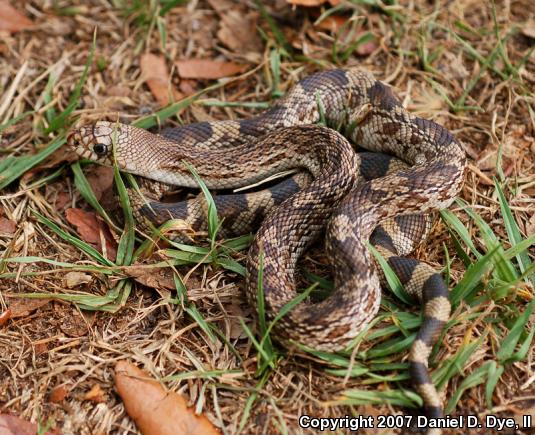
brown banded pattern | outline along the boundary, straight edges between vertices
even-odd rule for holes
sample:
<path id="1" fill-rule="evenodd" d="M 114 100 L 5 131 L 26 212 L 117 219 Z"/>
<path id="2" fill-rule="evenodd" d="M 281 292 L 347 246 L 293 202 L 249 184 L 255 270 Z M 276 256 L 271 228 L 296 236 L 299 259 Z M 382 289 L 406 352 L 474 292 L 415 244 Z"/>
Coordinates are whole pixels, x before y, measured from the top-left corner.
<path id="1" fill-rule="evenodd" d="M 441 400 L 429 378 L 428 361 L 431 349 L 450 313 L 447 289 L 439 275 L 425 264 L 402 257 L 429 231 L 429 221 L 419 214 L 446 208 L 461 189 L 466 162 L 465 152 L 449 131 L 434 122 L 415 117 L 405 110 L 389 88 L 365 71 L 352 69 L 320 72 L 302 80 L 270 109 L 256 117 L 245 120 L 193 124 L 157 135 L 127 125 L 99 122 L 72 132 L 67 141 L 81 156 L 103 163 L 112 164 L 112 152 L 120 169 L 160 182 L 195 188 L 196 182 L 181 161 L 194 166 L 210 189 L 236 188 L 259 182 L 276 173 L 287 170 L 306 171 L 312 178 L 274 199 L 274 190 L 256 193 L 268 200 L 260 207 L 267 216 L 260 226 L 249 252 L 247 264 L 246 291 L 249 301 L 256 303 L 260 258 L 263 263 L 263 286 L 267 320 L 273 320 L 282 307 L 296 296 L 295 285 L 296 264 L 300 256 L 326 228 L 326 250 L 333 267 L 335 289 L 328 298 L 318 303 L 303 302 L 281 319 L 275 327 L 277 338 L 289 345 L 295 341 L 317 349 L 339 350 L 349 345 L 375 315 L 379 306 L 381 274 L 365 246 L 370 237 L 403 282 L 408 292 L 420 300 L 424 309 L 424 321 L 409 354 L 411 376 L 430 416 L 442 415 Z M 386 169 L 398 163 L 366 162 L 355 154 L 345 139 L 333 130 L 311 125 L 320 121 L 319 100 L 330 125 L 340 127 L 354 143 L 369 151 L 395 156 L 406 163 L 391 173 Z M 179 214 L 201 214 L 202 206 L 199 200 L 196 206 L 187 202 L 174 207 L 151 202 L 155 215 L 139 203 L 138 214 L 156 220 Z M 256 219 L 249 216 L 243 228 L 236 221 L 239 215 L 229 203 L 234 202 L 237 208 L 250 207 L 254 197 L 240 194 L 217 199 L 237 231 L 247 231 Z"/>

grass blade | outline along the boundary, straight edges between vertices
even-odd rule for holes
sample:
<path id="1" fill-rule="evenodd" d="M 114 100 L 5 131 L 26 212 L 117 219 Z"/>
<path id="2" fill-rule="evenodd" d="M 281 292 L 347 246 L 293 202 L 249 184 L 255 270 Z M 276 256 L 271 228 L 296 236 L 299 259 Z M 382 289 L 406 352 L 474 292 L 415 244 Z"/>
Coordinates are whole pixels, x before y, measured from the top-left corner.
<path id="1" fill-rule="evenodd" d="M 44 132 L 46 134 L 56 131 L 65 126 L 65 121 L 79 104 L 82 89 L 88 77 L 90 68 L 92 63 L 96 45 L 96 31 L 95 31 L 91 48 L 83 72 L 70 97 L 67 107 L 57 116 L 51 121 L 48 127 Z"/>
<path id="2" fill-rule="evenodd" d="M 218 218 L 216 205 L 210 192 L 206 186 L 204 182 L 198 174 L 194 167 L 187 162 L 183 161 L 184 164 L 191 173 L 197 182 L 204 196 L 207 203 L 208 232 L 211 242 L 211 246 L 213 250 L 215 247 L 215 240 L 219 229 L 221 224 Z"/>
<path id="3" fill-rule="evenodd" d="M 488 376 L 488 364 L 485 364 L 465 378 L 459 387 L 458 387 L 445 408 L 445 413 L 446 415 L 452 412 L 456 404 L 467 389 L 471 388 L 480 384 L 484 382 Z"/>
<path id="4" fill-rule="evenodd" d="M 496 191 L 498 194 L 499 201 L 504 223 L 508 236 L 510 242 L 512 247 L 516 246 L 524 240 L 520 232 L 520 230 L 513 216 L 502 189 L 497 180 L 494 180 Z M 531 263 L 527 251 L 520 251 L 515 256 L 517 260 L 521 273 L 530 267 Z M 530 279 L 535 285 L 535 276 Z"/>
<path id="5" fill-rule="evenodd" d="M 3 189 L 17 179 L 23 174 L 43 161 L 59 148 L 65 143 L 65 139 L 61 137 L 58 137 L 47 146 L 36 154 L 30 156 L 24 155 L 26 156 L 13 157 L 6 159 L 5 165 L 0 174 L 0 189 Z"/>
<path id="6" fill-rule="evenodd" d="M 48 227 L 62 238 L 84 252 L 88 255 L 104 265 L 112 267 L 116 265 L 113 262 L 102 256 L 103 255 L 90 245 L 78 238 L 68 233 L 62 229 L 56 224 L 51 221 L 34 210 L 31 211 L 36 217 L 38 221 Z"/>
<path id="7" fill-rule="evenodd" d="M 377 249 L 372 245 L 368 243 L 368 248 L 373 254 L 377 260 L 381 267 L 384 273 L 390 288 L 395 295 L 402 301 L 407 305 L 411 305 L 412 301 L 404 289 L 399 279 L 393 270 L 388 263 Z"/>
<path id="8" fill-rule="evenodd" d="M 507 336 L 503 340 L 499 350 L 495 355 L 500 363 L 507 363 L 512 357 L 517 344 L 525 330 L 525 327 L 535 307 L 535 300 L 529 303 L 524 311 L 516 320 Z"/>
<path id="9" fill-rule="evenodd" d="M 79 161 L 70 166 L 74 175 L 74 179 L 75 185 L 82 196 L 91 206 L 106 222 L 109 225 L 117 232 L 121 232 L 120 228 L 116 226 L 109 216 L 100 204 L 97 199 L 89 183 L 82 170 Z"/>

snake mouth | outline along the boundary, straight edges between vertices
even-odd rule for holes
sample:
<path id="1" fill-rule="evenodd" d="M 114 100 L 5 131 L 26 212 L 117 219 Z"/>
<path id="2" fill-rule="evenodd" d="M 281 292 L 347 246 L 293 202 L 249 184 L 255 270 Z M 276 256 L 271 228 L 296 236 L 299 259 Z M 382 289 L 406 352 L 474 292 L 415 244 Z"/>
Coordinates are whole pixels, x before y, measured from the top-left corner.
<path id="1" fill-rule="evenodd" d="M 81 138 L 82 138 L 80 133 L 79 130 L 74 130 L 69 133 L 66 138 L 66 142 L 67 146 L 76 151 L 78 147 L 78 145 L 77 144 L 81 142 Z"/>
<path id="2" fill-rule="evenodd" d="M 93 160 L 99 157 L 91 150 L 89 142 L 87 137 L 82 130 L 86 130 L 83 128 L 81 129 L 75 130 L 68 134 L 66 141 L 67 145 L 81 157 Z"/>
<path id="3" fill-rule="evenodd" d="M 95 143 L 93 129 L 91 126 L 85 126 L 78 129 L 74 130 L 67 135 L 66 142 L 67 146 L 71 148 L 77 154 L 82 158 L 84 158 L 101 163 L 107 164 L 111 164 L 107 155 L 100 155 L 93 149 Z"/>

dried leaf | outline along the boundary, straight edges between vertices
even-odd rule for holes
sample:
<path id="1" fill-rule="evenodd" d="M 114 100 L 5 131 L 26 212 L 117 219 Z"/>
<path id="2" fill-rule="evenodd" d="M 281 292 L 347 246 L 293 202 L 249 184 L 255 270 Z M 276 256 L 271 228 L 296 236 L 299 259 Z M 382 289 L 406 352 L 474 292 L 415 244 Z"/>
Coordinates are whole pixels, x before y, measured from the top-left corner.
<path id="1" fill-rule="evenodd" d="M 67 221 L 76 227 L 78 233 L 83 240 L 92 245 L 102 253 L 102 237 L 105 242 L 107 258 L 113 261 L 115 260 L 117 252 L 117 245 L 105 223 L 97 217 L 97 215 L 93 212 L 88 212 L 80 209 L 70 208 L 65 211 Z"/>
<path id="2" fill-rule="evenodd" d="M 140 62 L 140 66 L 142 77 L 146 82 L 151 92 L 161 106 L 166 106 L 170 104 L 170 95 L 172 94 L 175 101 L 183 98 L 183 95 L 172 86 L 165 60 L 163 56 L 157 56 L 150 53 L 146 53 L 141 56 Z"/>
<path id="3" fill-rule="evenodd" d="M 33 27 L 34 23 L 28 18 L 12 6 L 8 0 L 0 0 L 0 31 L 15 32 L 31 28 Z"/>
<path id="4" fill-rule="evenodd" d="M 19 298 L 18 297 L 14 298 L 9 297 L 8 302 L 9 310 L 11 310 L 11 318 L 24 317 L 28 316 L 32 312 L 38 309 L 47 304 L 52 300 L 48 299 L 41 299 Z"/>
<path id="5" fill-rule="evenodd" d="M 0 235 L 11 235 L 15 233 L 16 231 L 16 222 L 4 217 L 0 217 Z"/>
<path id="6" fill-rule="evenodd" d="M 193 434 L 204 435 L 214 435 L 219 433 L 206 417 L 196 415 L 192 409 L 188 407 L 185 399 L 179 394 L 167 391 L 155 380 L 134 365 L 124 361 L 119 361 L 115 368 L 115 383 L 117 390 L 123 401 L 127 412 L 134 421 L 143 435 L 173 435 L 179 433 L 185 435 Z"/>
<path id="7" fill-rule="evenodd" d="M 79 285 L 88 283 L 92 282 L 93 278 L 92 275 L 81 272 L 76 271 L 72 271 L 65 274 L 64 279 L 64 283 L 67 288 L 73 288 Z"/>
<path id="8" fill-rule="evenodd" d="M 94 193 L 98 201 L 109 199 L 117 204 L 118 203 L 113 193 L 113 183 L 114 177 L 113 172 L 113 168 L 105 166 L 93 166 L 90 170 L 86 172 L 86 178 Z M 103 203 L 101 205 L 105 206 Z"/>
<path id="9" fill-rule="evenodd" d="M 160 290 L 174 290 L 176 289 L 172 270 L 168 268 L 140 268 L 136 266 L 123 267 L 123 270 L 127 275 L 134 278 L 138 282 L 148 287 Z"/>
<path id="10" fill-rule="evenodd" d="M 1 327 L 6 324 L 11 317 L 12 315 L 12 313 L 10 309 L 8 309 L 0 313 L 0 327 Z"/>
<path id="11" fill-rule="evenodd" d="M 69 193 L 61 191 L 57 193 L 54 203 L 55 208 L 58 210 L 63 210 L 67 204 L 71 201 L 71 197 Z"/>
<path id="12" fill-rule="evenodd" d="M 37 425 L 28 421 L 22 419 L 16 416 L 5 414 L 0 414 L 0 435 L 37 435 Z"/>
<path id="13" fill-rule="evenodd" d="M 48 343 L 42 343 L 42 342 L 34 345 L 34 349 L 37 356 L 42 355 L 48 352 Z"/>
<path id="14" fill-rule="evenodd" d="M 234 75 L 243 72 L 247 66 L 241 65 L 235 63 L 204 59 L 184 59 L 176 61 L 178 72 L 181 78 L 208 79 L 217 79 Z"/>
<path id="15" fill-rule="evenodd" d="M 375 38 L 358 45 L 356 49 L 356 53 L 361 56 L 366 56 L 374 52 L 379 46 L 377 41 Z"/>
<path id="16" fill-rule="evenodd" d="M 344 25 L 348 19 L 347 17 L 340 15 L 330 15 L 319 22 L 316 26 L 317 27 L 323 30 L 332 31 L 330 32 L 337 33 Z"/>
<path id="17" fill-rule="evenodd" d="M 288 3 L 295 5 L 309 7 L 314 7 L 319 6 L 327 2 L 327 0 L 287 0 Z"/>
<path id="18" fill-rule="evenodd" d="M 188 79 L 184 79 L 180 81 L 179 88 L 180 92 L 181 92 L 186 96 L 190 96 L 196 93 L 198 90 L 196 86 L 196 82 L 194 80 Z"/>
<path id="19" fill-rule="evenodd" d="M 257 52 L 261 51 L 261 42 L 257 30 L 257 23 L 259 15 L 257 12 L 250 13 L 238 8 L 235 3 L 225 0 L 208 0 L 209 4 L 218 14 L 221 18 L 219 22 L 220 27 L 217 33 L 217 37 L 222 43 L 233 51 L 238 53 Z"/>
<path id="20" fill-rule="evenodd" d="M 51 403 L 55 403 L 57 404 L 63 402 L 69 392 L 65 385 L 60 385 L 53 388 L 48 397 L 48 398 Z"/>
<path id="21" fill-rule="evenodd" d="M 105 392 L 102 389 L 99 384 L 95 384 L 84 396 L 84 400 L 90 401 L 96 403 L 102 403 L 106 402 Z"/>
<path id="22" fill-rule="evenodd" d="M 524 26 L 521 30 L 522 34 L 523 34 L 527 37 L 533 39 L 535 39 L 535 20 L 531 20 L 527 21 Z"/>

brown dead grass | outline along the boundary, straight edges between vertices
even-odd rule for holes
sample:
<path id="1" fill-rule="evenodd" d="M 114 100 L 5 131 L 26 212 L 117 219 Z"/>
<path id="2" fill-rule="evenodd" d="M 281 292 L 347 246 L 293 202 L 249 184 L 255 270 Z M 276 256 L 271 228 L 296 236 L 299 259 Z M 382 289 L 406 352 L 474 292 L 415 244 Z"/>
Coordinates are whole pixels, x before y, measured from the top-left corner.
<path id="1" fill-rule="evenodd" d="M 212 343 L 181 307 L 165 303 L 167 295 L 138 284 L 123 309 L 115 314 L 82 312 L 71 304 L 53 301 L 31 309 L 0 328 L 0 410 L 43 422 L 51 418 L 63 433 L 127 433 L 136 431 L 114 389 L 112 376 L 115 362 L 124 358 L 133 361 L 158 378 L 194 370 L 243 369 L 243 376 L 168 382 L 167 387 L 182 393 L 228 434 L 236 432 L 246 401 L 255 387 L 256 352 L 242 333 L 238 317 L 243 316 L 252 323 L 251 311 L 241 295 L 242 281 L 233 274 L 202 265 L 187 280 L 188 295 L 207 320 L 226 332 L 239 352 L 239 358 L 220 342 Z M 164 48 L 156 28 L 142 25 L 104 1 L 79 2 L 21 1 L 15 5 L 37 24 L 34 30 L 4 35 L 0 41 L 0 88 L 5 93 L 18 73 L 20 78 L 9 105 L 0 116 L 0 123 L 30 109 L 38 113 L 8 129 L 0 138 L 1 155 L 33 154 L 51 139 L 39 133 L 36 127 L 47 107 L 41 97 L 50 71 L 56 71 L 59 77 L 54 87 L 52 105 L 63 110 L 90 51 L 94 28 L 98 28 L 96 60 L 83 92 L 82 105 L 73 113 L 84 121 L 107 118 L 130 121 L 160 108 L 140 74 L 141 53 L 165 54 L 174 86 L 184 95 L 203 88 L 211 81 L 179 79 L 173 60 L 188 58 L 219 60 L 245 66 L 256 71 L 207 95 L 222 101 L 270 101 L 269 53 L 274 43 L 262 41 L 253 33 L 249 44 L 239 44 L 232 40 L 232 26 L 240 15 L 253 30 L 256 21 L 269 36 L 269 28 L 260 20 L 253 2 L 208 2 L 193 0 L 187 6 L 175 8 L 165 18 L 167 37 Z M 493 29 L 491 9 L 484 1 L 458 0 L 433 4 L 420 0 L 398 10 L 407 20 L 402 28 L 397 20 L 375 9 L 355 6 L 356 32 L 371 31 L 377 38 L 377 48 L 367 56 L 350 56 L 345 65 L 360 65 L 373 71 L 378 77 L 394 86 L 410 110 L 448 126 L 464 143 L 472 163 L 462 195 L 499 234 L 506 238 L 492 182 L 501 145 L 503 173 L 517 185 L 517 195 L 508 198 L 524 235 L 535 233 L 535 102 L 532 90 L 535 85 L 535 55 L 532 51 L 515 81 L 486 71 L 465 102 L 483 110 L 452 113 L 440 92 L 455 101 L 481 68 L 441 26 L 451 29 L 457 19 L 477 29 Z M 244 433 L 300 432 L 297 415 L 338 416 L 359 412 L 374 415 L 402 411 L 383 406 L 346 408 L 324 406 L 344 388 L 363 387 L 356 378 L 345 382 L 327 374 L 311 359 L 287 355 L 262 388 Z M 66 169 L 61 177 L 38 189 L 26 190 L 27 181 L 16 182 L 0 194 L 2 217 L 11 222 L 0 236 L 0 244 L 6 257 L 35 255 L 73 263 L 88 260 L 79 250 L 61 240 L 33 218 L 29 210 L 37 210 L 54 221 L 68 226 L 65 210 L 71 207 L 88 208 L 73 185 L 71 173 Z M 319 10 L 294 9 L 281 0 L 265 3 L 296 50 L 331 67 L 332 34 L 313 25 Z M 512 415 L 535 406 L 535 352 L 532 347 L 526 360 L 510 367 L 495 391 L 494 411 Z M 504 43 L 514 64 L 529 53 L 535 42 L 528 36 L 535 17 L 535 9 L 531 0 L 513 0 L 496 4 L 501 35 L 516 27 L 520 29 Z M 17 293 L 41 291 L 68 292 L 62 272 L 0 280 L 0 311 L 5 310 Z M 250 116 L 255 110 L 192 105 L 180 115 L 184 123 Z M 443 262 L 443 241 L 451 246 L 444 224 L 438 223 L 429 242 L 416 254 L 439 267 Z M 418 58 L 406 53 L 418 51 L 423 28 L 434 23 L 438 26 L 422 40 L 424 49 L 439 56 L 432 64 L 440 73 L 440 83 L 431 86 Z M 488 414 L 484 402 L 484 385 L 465 392 L 455 413 Z M 447 358 L 462 344 L 468 326 L 482 330 L 484 325 L 460 323 L 449 330 L 437 358 Z M 282 91 L 319 67 L 315 63 L 296 62 L 282 64 Z M 498 43 L 496 37 L 476 38 L 466 34 L 479 54 L 486 57 Z M 110 286 L 105 277 L 94 276 L 79 289 L 103 295 Z M 470 360 L 468 372 L 486 355 L 493 355 L 492 342 L 488 339 Z M 9 264 L 5 271 L 45 271 L 51 268 L 40 264 L 21 265 Z M 60 16 L 54 5 L 78 8 L 72 15 Z M 458 375 L 447 387 L 446 398 L 456 390 L 463 378 Z M 97 385 L 102 391 L 101 400 L 92 400 L 88 392 Z M 454 262 L 452 274 L 457 281 L 464 270 Z"/>

